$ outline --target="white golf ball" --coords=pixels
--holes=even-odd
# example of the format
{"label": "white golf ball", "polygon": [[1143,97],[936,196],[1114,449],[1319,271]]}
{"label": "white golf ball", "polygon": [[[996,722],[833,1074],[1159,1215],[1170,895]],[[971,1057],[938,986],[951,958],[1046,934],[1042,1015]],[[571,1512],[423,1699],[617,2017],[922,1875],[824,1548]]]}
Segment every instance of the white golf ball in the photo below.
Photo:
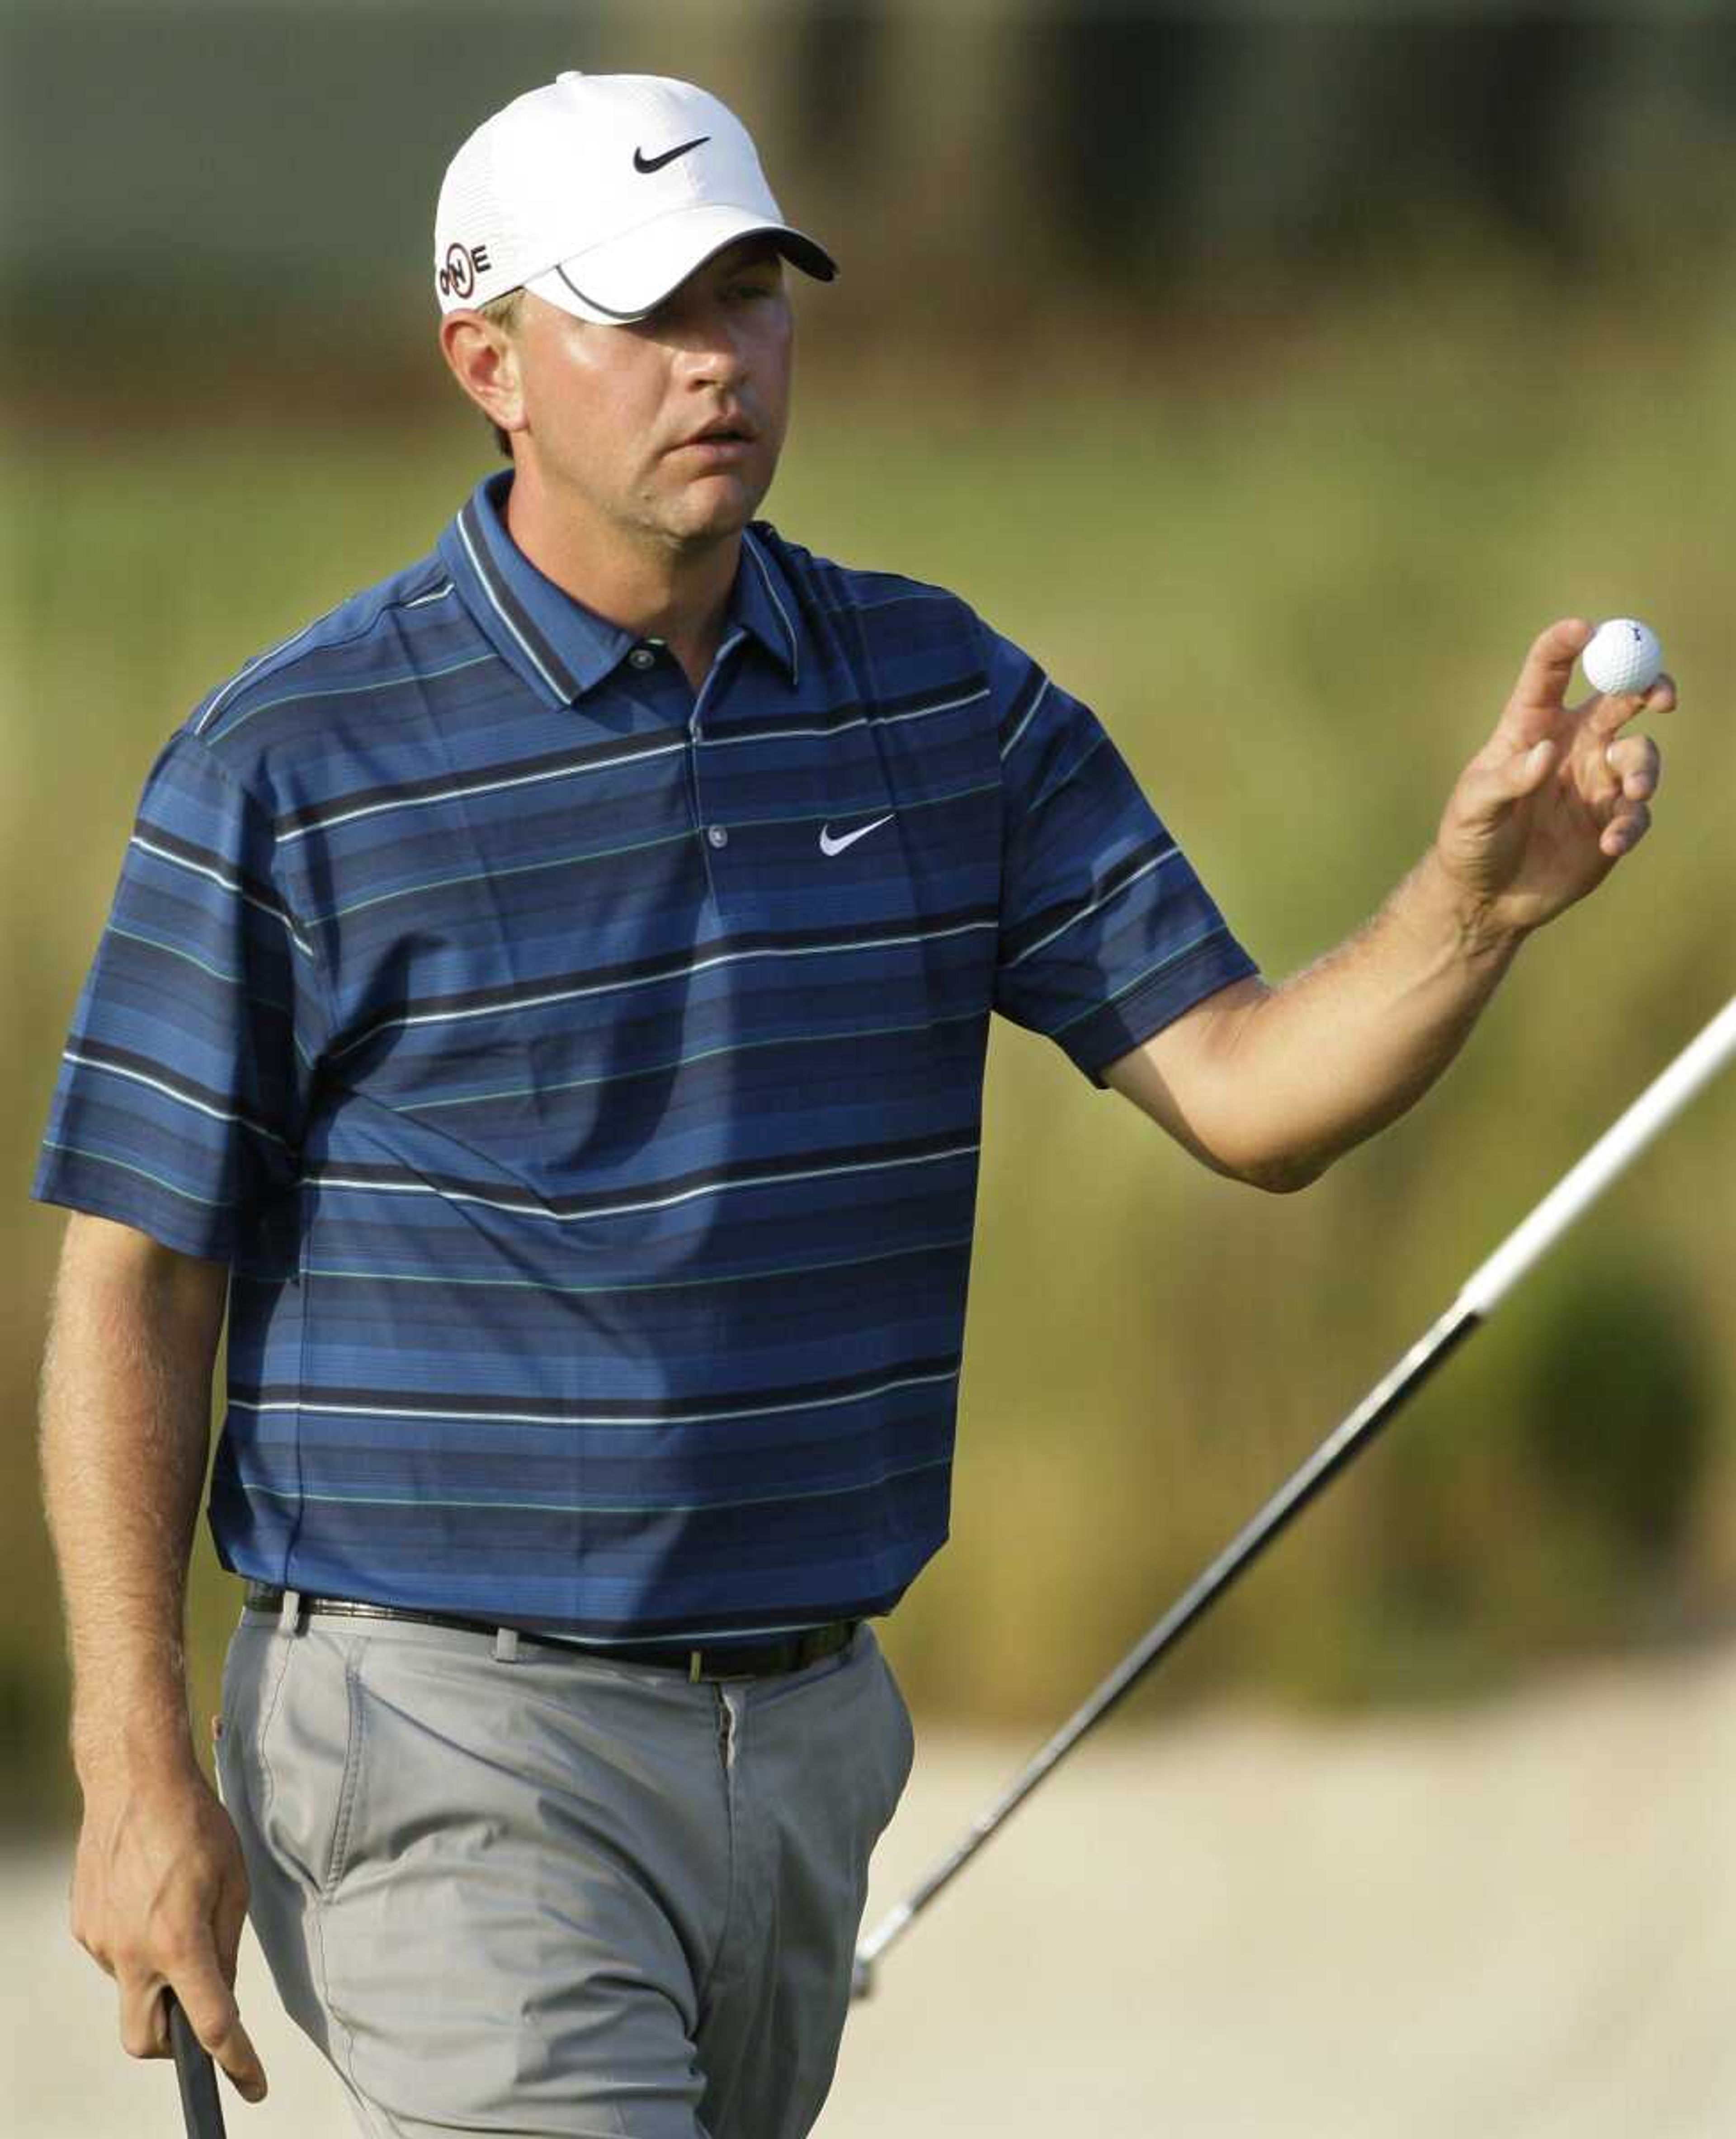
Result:
{"label": "white golf ball", "polygon": [[1646,691],[1655,682],[1661,669],[1663,658],[1660,640],[1649,626],[1636,619],[1620,618],[1603,621],[1582,653],[1582,663],[1586,677],[1595,689],[1608,696]]}

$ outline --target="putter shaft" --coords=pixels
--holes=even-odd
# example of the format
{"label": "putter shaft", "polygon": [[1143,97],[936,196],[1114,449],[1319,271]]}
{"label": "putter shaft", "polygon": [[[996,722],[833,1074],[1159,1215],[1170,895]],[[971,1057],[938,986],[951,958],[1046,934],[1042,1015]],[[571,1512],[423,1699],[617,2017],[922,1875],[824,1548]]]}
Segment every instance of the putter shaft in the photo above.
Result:
{"label": "putter shaft", "polygon": [[188,2139],[226,2139],[226,2128],[212,2058],[201,2044],[173,1990],[164,1991],[169,2028]]}
{"label": "putter shaft", "polygon": [[1181,1595],[976,1821],[953,1851],[858,1946],[853,1996],[868,1995],[876,1963],[1064,1757],[1189,1630],[1302,1509],[1376,1436],[1413,1393],[1479,1328],[1505,1295],[1638,1153],[1736,1055],[1736,997],[1733,997],[1463,1285],[1455,1301]]}

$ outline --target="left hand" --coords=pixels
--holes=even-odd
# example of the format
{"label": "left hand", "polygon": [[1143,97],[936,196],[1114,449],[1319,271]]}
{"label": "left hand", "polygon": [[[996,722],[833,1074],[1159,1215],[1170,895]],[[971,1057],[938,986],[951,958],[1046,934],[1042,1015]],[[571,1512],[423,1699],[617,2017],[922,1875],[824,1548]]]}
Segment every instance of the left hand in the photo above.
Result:
{"label": "left hand", "polygon": [[1638,714],[1670,712],[1677,702],[1674,682],[1666,673],[1643,693],[1594,694],[1572,707],[1564,702],[1575,664],[1595,629],[1583,619],[1570,619],[1550,625],[1534,642],[1494,734],[1459,776],[1435,835],[1435,855],[1480,929],[1494,935],[1521,935],[1543,924],[1593,888],[1646,835],[1660,775],[1660,751],[1651,738],[1619,733]]}

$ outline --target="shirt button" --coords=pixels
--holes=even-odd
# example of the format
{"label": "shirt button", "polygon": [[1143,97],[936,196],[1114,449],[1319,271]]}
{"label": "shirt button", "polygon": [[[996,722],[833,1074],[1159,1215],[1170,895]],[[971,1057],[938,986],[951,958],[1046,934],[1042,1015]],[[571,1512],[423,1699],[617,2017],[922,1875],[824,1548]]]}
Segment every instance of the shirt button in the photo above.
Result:
{"label": "shirt button", "polygon": [[641,645],[634,648],[628,657],[629,665],[636,670],[642,672],[653,667],[657,658],[654,651],[648,646]]}
{"label": "shirt button", "polygon": [[709,830],[707,836],[713,847],[721,847],[727,844],[729,835],[726,829],[720,825],[713,825]]}

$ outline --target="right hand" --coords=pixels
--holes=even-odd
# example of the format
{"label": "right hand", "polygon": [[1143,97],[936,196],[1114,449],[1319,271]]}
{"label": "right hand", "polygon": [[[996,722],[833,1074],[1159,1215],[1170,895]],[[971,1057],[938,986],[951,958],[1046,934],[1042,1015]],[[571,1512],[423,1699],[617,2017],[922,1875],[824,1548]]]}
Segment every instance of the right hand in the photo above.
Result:
{"label": "right hand", "polygon": [[267,2092],[265,2072],[242,2024],[233,1992],[240,1938],[248,1899],[248,1881],[237,1838],[227,1813],[190,1755],[183,1769],[142,1779],[130,1774],[112,1786],[87,1788],[71,1894],[72,1935],[120,1987],[120,2039],[129,2055],[146,2059],[172,2054],[163,1990],[171,1987],[197,2036],[245,2100],[257,2102]]}

